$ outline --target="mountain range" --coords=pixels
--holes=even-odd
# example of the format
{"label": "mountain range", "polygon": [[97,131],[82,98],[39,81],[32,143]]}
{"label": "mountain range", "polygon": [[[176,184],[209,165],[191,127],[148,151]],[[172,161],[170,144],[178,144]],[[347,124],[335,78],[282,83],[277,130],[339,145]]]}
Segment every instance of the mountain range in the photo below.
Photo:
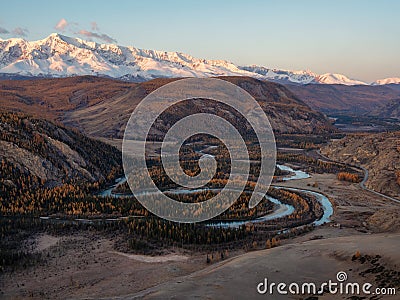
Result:
{"label": "mountain range", "polygon": [[[70,127],[75,128],[89,136],[98,138],[117,139],[122,138],[126,124],[132,112],[138,103],[147,95],[161,86],[178,79],[159,78],[139,83],[125,82],[109,78],[103,78],[95,76],[76,76],[65,78],[49,78],[29,80],[6,80],[0,81],[0,108],[6,111],[21,112],[35,117],[59,122]],[[280,84],[243,76],[219,77],[244,89],[253,96],[268,115],[275,133],[323,133],[335,130],[328,119],[321,113],[313,110],[288,89]],[[205,102],[196,103],[187,106],[183,105],[176,109],[174,114],[166,115],[165,124],[161,122],[159,126],[166,127],[174,118],[186,116],[189,111],[202,111],[210,109]],[[216,106],[212,108],[217,112],[223,113],[224,109]]]}
{"label": "mountain range", "polygon": [[29,41],[19,38],[12,38],[5,40],[0,39],[0,78],[50,77],[65,77],[85,75],[91,75],[114,78],[128,81],[141,82],[156,78],[197,77],[224,76],[246,76],[259,79],[291,84],[314,84],[375,85],[400,84],[400,78],[387,78],[368,83],[359,80],[351,79],[341,74],[335,74],[329,73],[320,75],[309,71],[294,71],[274,69],[254,65],[250,66],[239,66],[224,60],[211,60],[195,58],[190,55],[178,52],[170,52],[140,49],[112,44],[102,44],[53,33],[44,39],[36,41]]}

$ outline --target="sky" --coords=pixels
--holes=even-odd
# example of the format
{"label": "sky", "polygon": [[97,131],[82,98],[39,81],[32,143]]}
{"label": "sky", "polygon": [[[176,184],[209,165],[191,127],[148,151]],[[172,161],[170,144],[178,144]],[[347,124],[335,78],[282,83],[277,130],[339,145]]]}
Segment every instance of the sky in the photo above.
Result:
{"label": "sky", "polygon": [[400,77],[400,1],[392,0],[371,1],[345,0],[261,1],[216,1],[173,1],[96,1],[88,0],[73,1],[6,1],[1,2],[0,19],[0,38],[22,37],[28,40],[42,39],[54,32],[101,42],[109,42],[146,49],[183,52],[199,58],[214,59],[225,59],[239,65],[260,65],[271,68],[295,70],[310,70],[319,74],[328,73],[341,73],[351,78],[363,80],[368,82],[387,77]]}

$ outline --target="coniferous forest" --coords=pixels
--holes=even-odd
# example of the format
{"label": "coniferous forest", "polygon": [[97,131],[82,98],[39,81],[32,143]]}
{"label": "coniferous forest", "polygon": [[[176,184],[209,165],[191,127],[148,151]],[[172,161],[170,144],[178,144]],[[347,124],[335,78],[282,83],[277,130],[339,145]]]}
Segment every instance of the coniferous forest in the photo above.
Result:
{"label": "coniferous forest", "polygon": [[[4,151],[1,162],[0,179],[1,252],[0,262],[2,268],[19,265],[25,266],[42,259],[39,255],[32,254],[22,246],[22,242],[33,233],[48,232],[59,234],[76,230],[94,230],[104,234],[114,233],[124,237],[124,243],[118,242],[116,246],[124,250],[147,253],[161,246],[181,247],[201,251],[217,249],[257,248],[261,245],[276,245],[277,234],[280,239],[304,231],[308,231],[311,227],[305,226],[321,216],[322,210],[318,202],[310,196],[284,190],[270,189],[269,196],[277,198],[283,203],[294,206],[295,213],[280,219],[280,222],[266,221],[259,225],[245,224],[236,228],[212,226],[205,224],[178,224],[160,219],[147,211],[134,197],[129,195],[129,190],[126,184],[118,185],[112,193],[123,193],[125,197],[100,196],[100,191],[113,184],[117,178],[122,177],[121,152],[113,147],[83,135],[76,130],[67,128],[60,124],[15,113],[2,112],[0,116],[0,136]],[[250,220],[267,214],[275,210],[275,205],[266,198],[256,207],[250,209],[248,205],[250,194],[244,191],[240,198],[224,213],[211,222]],[[217,173],[207,187],[212,190],[174,197],[179,201],[203,201],[217,193],[211,189],[223,188],[227,179],[225,175],[230,166],[223,158],[226,148],[210,148],[210,153],[216,152],[216,157],[220,158]],[[163,179],[167,178],[159,166],[161,161],[153,158],[149,162],[151,166],[150,171],[155,182],[165,189],[175,188],[172,183]],[[183,149],[185,171],[196,175],[198,166],[195,162],[199,155],[189,149]],[[280,156],[281,161],[302,160],[302,157]],[[289,173],[276,168],[276,176],[285,176]],[[252,187],[251,179],[245,188],[251,191]],[[257,163],[252,168],[251,172],[257,173]],[[16,151],[22,160],[16,159]],[[257,150],[249,152],[257,155]],[[297,228],[292,230],[280,231],[290,228]]]}

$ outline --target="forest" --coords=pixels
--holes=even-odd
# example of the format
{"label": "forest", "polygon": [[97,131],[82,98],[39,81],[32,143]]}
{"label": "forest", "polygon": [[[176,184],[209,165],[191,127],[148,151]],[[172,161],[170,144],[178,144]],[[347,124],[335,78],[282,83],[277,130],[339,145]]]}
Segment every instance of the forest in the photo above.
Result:
{"label": "forest", "polygon": [[[309,195],[280,189],[269,188],[268,195],[294,207],[294,213],[276,220],[253,224],[247,223],[236,228],[224,228],[213,226],[213,222],[226,221],[251,220],[275,210],[275,205],[265,197],[258,206],[250,209],[248,205],[255,179],[259,171],[259,162],[252,163],[249,177],[244,190],[238,200],[221,215],[207,223],[191,224],[180,224],[163,220],[149,213],[133,196],[117,197],[112,196],[102,197],[98,192],[114,183],[116,178],[122,177],[121,154],[116,148],[85,136],[60,124],[15,113],[4,113],[0,113],[0,143],[13,146],[1,156],[0,185],[0,269],[12,266],[25,267],[32,263],[43,263],[44,258],[29,251],[21,246],[24,240],[33,234],[46,232],[61,235],[67,232],[93,230],[101,234],[117,236],[115,247],[120,250],[147,253],[151,253],[162,247],[181,247],[198,251],[225,253],[226,250],[240,248],[248,250],[253,249],[268,248],[278,245],[278,240],[313,229],[311,223],[321,217],[323,212],[319,202]],[[227,184],[227,175],[230,171],[230,161],[225,147],[209,139],[202,140],[197,138],[195,147],[183,147],[181,164],[186,173],[193,176],[199,171],[198,160],[201,150],[207,148],[207,153],[214,154],[218,163],[216,175],[206,186],[207,190],[189,194],[169,195],[179,201],[188,202],[198,202],[206,200],[214,195]],[[178,187],[166,175],[161,164],[160,157],[153,156],[146,161],[154,181],[162,190],[167,191]],[[283,162],[310,162],[314,169],[336,171],[344,169],[334,164],[324,164],[299,155],[279,154],[278,159]],[[40,159],[47,168],[45,176],[23,161],[16,161],[11,151],[20,151],[32,159]],[[258,146],[250,142],[248,146],[251,160],[255,160],[260,154]],[[121,185],[113,191],[126,194],[128,189],[127,185]],[[276,176],[287,175],[287,172],[276,169]],[[57,173],[58,177],[53,179],[50,174]],[[216,147],[208,147],[214,142]],[[81,157],[85,164],[79,161]]]}
{"label": "forest", "polygon": [[360,176],[359,178],[358,174],[351,173],[345,172],[339,172],[337,175],[338,180],[352,182],[352,183],[356,183],[361,181]]}

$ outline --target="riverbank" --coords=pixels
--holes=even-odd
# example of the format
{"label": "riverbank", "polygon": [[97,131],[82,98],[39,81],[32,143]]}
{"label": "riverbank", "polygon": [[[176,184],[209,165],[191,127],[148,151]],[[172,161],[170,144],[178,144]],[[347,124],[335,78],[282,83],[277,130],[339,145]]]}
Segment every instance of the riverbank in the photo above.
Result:
{"label": "riverbank", "polygon": [[[272,212],[260,217],[245,220],[235,221],[225,221],[209,222],[206,226],[215,226],[223,228],[238,228],[243,225],[251,223],[255,224],[278,219],[291,215],[295,210],[292,205],[282,203],[280,200],[269,196],[266,196],[269,201],[275,204],[276,209]],[[291,189],[294,191],[314,196],[322,206],[324,211],[322,218],[314,221],[313,225],[318,226],[330,222],[330,217],[333,213],[333,209],[332,205],[326,196],[320,193],[306,189]],[[278,164],[277,167],[278,168],[289,173],[289,175],[282,176],[281,180],[285,182],[296,180],[311,178],[310,174],[298,169],[294,169],[290,166]],[[101,196],[106,197],[113,196],[111,197],[122,198],[129,197],[129,194],[124,194],[114,193],[117,186],[126,183],[126,177],[122,177],[117,179],[115,184],[111,186],[98,194]],[[217,191],[219,189],[210,189],[183,190],[169,190],[168,193],[175,194],[185,194],[196,193],[208,190],[213,190]],[[206,155],[203,151],[214,148],[215,146],[208,146],[204,149],[196,152]],[[77,221],[92,222],[91,220],[81,219]],[[284,188],[284,186],[279,187],[278,185],[273,185],[278,188]],[[119,220],[119,218],[113,220]]]}

